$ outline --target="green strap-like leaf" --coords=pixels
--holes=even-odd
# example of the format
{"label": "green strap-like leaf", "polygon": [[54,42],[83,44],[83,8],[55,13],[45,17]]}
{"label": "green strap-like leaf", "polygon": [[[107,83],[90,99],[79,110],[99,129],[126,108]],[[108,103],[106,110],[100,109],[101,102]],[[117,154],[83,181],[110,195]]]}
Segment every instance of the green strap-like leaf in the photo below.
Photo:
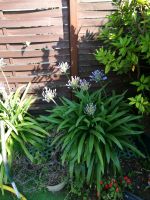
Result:
{"label": "green strap-like leaf", "polygon": [[97,152],[97,155],[101,165],[101,169],[100,167],[102,173],[104,173],[104,163],[101,151],[103,149],[100,149],[100,144],[99,146],[98,142],[96,142],[94,143],[96,154]]}
{"label": "green strap-like leaf", "polygon": [[123,150],[123,148],[121,144],[118,139],[114,136],[110,134],[107,134],[106,137],[113,142],[122,150]]}
{"label": "green strap-like leaf", "polygon": [[124,140],[120,140],[122,144],[126,147],[130,149],[138,155],[144,158],[145,158],[145,155],[139,151],[136,147],[129,143]]}
{"label": "green strap-like leaf", "polygon": [[89,183],[91,179],[91,176],[93,171],[94,157],[91,159],[89,166],[88,164],[87,178],[87,183]]}
{"label": "green strap-like leaf", "polygon": [[107,163],[109,164],[110,160],[110,153],[111,155],[110,149],[108,144],[105,144],[105,150]]}
{"label": "green strap-like leaf", "polygon": [[101,140],[104,145],[106,143],[104,138],[101,133],[100,133],[97,131],[91,130],[90,132],[97,137],[100,142]]}
{"label": "green strap-like leaf", "polygon": [[89,152],[92,153],[94,144],[94,136],[92,135],[90,135],[88,144],[89,146]]}
{"label": "green strap-like leaf", "polygon": [[82,151],[84,142],[86,135],[85,133],[81,138],[79,143],[78,150],[78,163],[80,163],[81,155],[82,153],[83,155]]}

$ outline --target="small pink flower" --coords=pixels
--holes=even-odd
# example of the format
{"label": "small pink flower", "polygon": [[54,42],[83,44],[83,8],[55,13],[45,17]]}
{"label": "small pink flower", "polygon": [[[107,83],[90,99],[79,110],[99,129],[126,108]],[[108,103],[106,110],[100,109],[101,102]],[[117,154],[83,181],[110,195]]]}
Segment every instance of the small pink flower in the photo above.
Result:
{"label": "small pink flower", "polygon": [[103,181],[100,181],[100,185],[104,184],[103,183]]}

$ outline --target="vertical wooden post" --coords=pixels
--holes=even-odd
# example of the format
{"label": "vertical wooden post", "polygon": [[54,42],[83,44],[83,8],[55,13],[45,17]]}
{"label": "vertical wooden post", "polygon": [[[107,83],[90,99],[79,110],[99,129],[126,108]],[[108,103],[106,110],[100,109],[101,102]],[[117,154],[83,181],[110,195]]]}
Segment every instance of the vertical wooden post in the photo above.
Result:
{"label": "vertical wooden post", "polygon": [[78,46],[78,34],[77,27],[78,29],[77,25],[78,27],[77,20],[77,0],[69,0],[69,27],[70,43],[70,48],[71,64],[71,75],[73,76],[78,75],[78,49],[77,44]]}

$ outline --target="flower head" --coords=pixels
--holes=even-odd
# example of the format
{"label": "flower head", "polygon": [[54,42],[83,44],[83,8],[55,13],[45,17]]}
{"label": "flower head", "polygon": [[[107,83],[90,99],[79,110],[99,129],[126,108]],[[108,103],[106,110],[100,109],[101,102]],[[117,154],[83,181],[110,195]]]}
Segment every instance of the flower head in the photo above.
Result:
{"label": "flower head", "polygon": [[84,91],[87,91],[90,87],[90,83],[84,79],[82,80],[80,80],[80,89]]}
{"label": "flower head", "polygon": [[132,183],[131,179],[127,176],[125,176],[124,179],[125,180],[127,184],[131,184]]}
{"label": "flower head", "polygon": [[104,188],[107,190],[108,188],[109,190],[109,184],[106,184]]}
{"label": "flower head", "polygon": [[97,84],[100,80],[101,81],[107,80],[107,77],[103,71],[104,70],[94,70],[96,71],[92,72],[92,75],[90,75],[91,80],[90,78],[91,81],[95,81]]}
{"label": "flower head", "polygon": [[69,87],[69,88],[76,89],[79,87],[80,78],[75,76],[76,77],[71,76],[71,80],[68,81],[68,84],[65,85]]}
{"label": "flower head", "polygon": [[59,64],[58,68],[58,70],[59,68],[61,73],[65,73],[65,75],[67,71],[70,67],[67,62],[63,62]]}
{"label": "flower head", "polygon": [[100,185],[104,184],[103,183],[103,181],[100,181]]}
{"label": "flower head", "polygon": [[0,67],[2,67],[6,66],[6,63],[5,63],[3,58],[0,58]]}
{"label": "flower head", "polygon": [[92,104],[94,103],[90,103],[86,105],[85,109],[85,113],[90,116],[93,116],[96,110],[96,105]]}
{"label": "flower head", "polygon": [[45,87],[42,93],[43,98],[44,97],[43,101],[45,101],[49,103],[50,101],[54,101],[52,102],[56,103],[54,99],[56,97],[57,93],[56,94],[56,89],[53,90],[49,88]]}
{"label": "flower head", "polygon": [[113,183],[110,183],[109,186],[110,189],[113,185]]}

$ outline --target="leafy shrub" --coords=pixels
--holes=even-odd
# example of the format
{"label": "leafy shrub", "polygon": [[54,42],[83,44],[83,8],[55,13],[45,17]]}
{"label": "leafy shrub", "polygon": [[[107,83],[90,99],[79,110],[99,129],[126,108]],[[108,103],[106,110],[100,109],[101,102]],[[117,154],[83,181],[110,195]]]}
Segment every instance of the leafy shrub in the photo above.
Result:
{"label": "leafy shrub", "polygon": [[131,105],[135,105],[138,110],[142,113],[149,113],[150,111],[150,104],[148,96],[149,97],[148,91],[149,93],[150,89],[150,76],[144,76],[144,73],[140,78],[140,80],[138,81],[131,82],[131,84],[137,87],[137,93],[138,93],[135,97],[127,98],[130,100],[129,104]]}
{"label": "leafy shrub", "polygon": [[[123,99],[125,94],[118,95],[113,92],[111,95],[106,95],[106,90],[105,92],[106,85],[101,88],[101,89],[94,92],[89,92],[90,83],[85,80],[80,80],[79,77],[72,77],[67,86],[73,88],[75,100],[70,100],[64,97],[60,98],[61,105],[56,105],[53,109],[48,111],[52,114],[45,116],[41,116],[40,120],[47,124],[47,130],[56,129],[57,133],[53,142],[56,146],[56,148],[60,148],[62,153],[62,163],[68,164],[71,178],[79,180],[80,183],[86,183],[89,185],[97,185],[97,189],[100,189],[99,181],[104,173],[107,173],[108,170],[114,173],[121,172],[120,164],[117,152],[117,149],[124,150],[122,149],[128,148],[138,155],[143,156],[143,154],[134,146],[128,136],[134,137],[142,133],[141,128],[138,124],[140,117],[130,113],[128,103],[127,105]],[[101,73],[96,73],[89,77],[93,79],[94,75],[98,81],[98,75],[101,76],[101,81],[107,78]]]}
{"label": "leafy shrub", "polygon": [[[149,0],[129,0],[131,1],[126,0],[118,1],[114,0],[117,10],[115,12],[108,16],[109,21],[102,30],[98,38],[103,42],[103,47],[97,50],[95,54],[96,59],[102,64],[104,65],[106,73],[110,72],[110,70],[114,71],[118,74],[133,72],[137,72],[137,79],[139,79],[141,74],[141,66],[150,64],[150,25],[149,27],[150,21],[150,4]],[[136,105],[136,103],[133,103],[133,98],[137,103],[137,98],[140,99],[140,106],[136,106],[141,113],[146,112],[144,111],[150,112],[150,108],[147,109],[147,101],[149,105],[149,95],[143,93],[139,95],[130,99],[132,101],[131,105]],[[145,82],[149,88],[150,90],[149,83]]]}

